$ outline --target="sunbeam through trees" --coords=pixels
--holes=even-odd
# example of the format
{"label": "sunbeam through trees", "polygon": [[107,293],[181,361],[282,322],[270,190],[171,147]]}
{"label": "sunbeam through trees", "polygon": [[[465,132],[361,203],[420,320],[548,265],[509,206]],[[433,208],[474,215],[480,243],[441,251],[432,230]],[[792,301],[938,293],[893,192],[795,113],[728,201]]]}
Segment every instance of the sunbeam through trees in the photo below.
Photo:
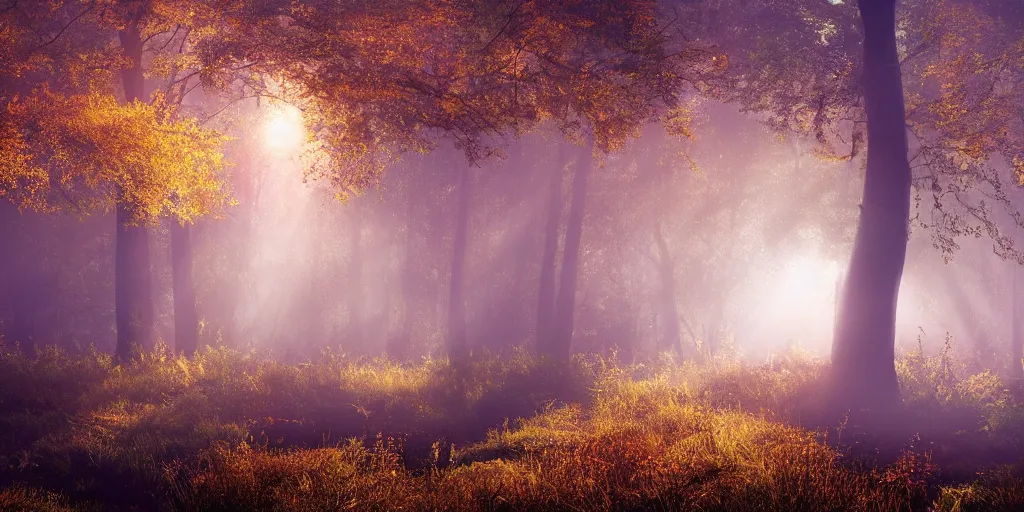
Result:
{"label": "sunbeam through trees", "polygon": [[1019,510],[1024,508],[1024,282],[1024,3],[1012,0],[0,0],[0,510]]}

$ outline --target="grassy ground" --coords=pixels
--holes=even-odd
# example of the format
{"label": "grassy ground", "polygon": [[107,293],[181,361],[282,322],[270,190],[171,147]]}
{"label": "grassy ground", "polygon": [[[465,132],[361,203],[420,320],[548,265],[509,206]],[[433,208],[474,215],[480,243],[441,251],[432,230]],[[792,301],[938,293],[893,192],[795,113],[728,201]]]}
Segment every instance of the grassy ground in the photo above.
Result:
{"label": "grassy ground", "polygon": [[330,352],[309,364],[288,365],[229,350],[206,350],[190,361],[156,353],[128,366],[114,366],[107,356],[93,353],[70,355],[50,348],[32,360],[0,345],[0,510],[929,510],[1024,510],[1024,408],[1015,389],[990,373],[972,373],[947,351],[929,358],[915,351],[897,361],[906,405],[885,427],[864,428],[856,417],[826,418],[814,412],[824,364],[793,355],[770,366],[752,366],[729,360],[676,364],[667,361],[628,366],[597,358],[579,358],[567,366],[536,360],[524,353],[477,357],[460,369],[438,360],[407,367],[384,361],[354,361]]}

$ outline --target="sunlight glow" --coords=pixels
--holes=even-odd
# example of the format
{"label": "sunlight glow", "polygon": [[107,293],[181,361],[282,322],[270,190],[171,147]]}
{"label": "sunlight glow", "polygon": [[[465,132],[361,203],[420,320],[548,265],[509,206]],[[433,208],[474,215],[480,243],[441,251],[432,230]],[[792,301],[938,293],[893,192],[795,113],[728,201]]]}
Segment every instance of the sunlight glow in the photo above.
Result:
{"label": "sunlight glow", "polygon": [[263,125],[263,140],[268,150],[275,153],[293,153],[302,147],[306,139],[306,132],[301,111],[296,107],[289,105],[277,105],[265,117]]}
{"label": "sunlight glow", "polygon": [[836,262],[808,256],[798,256],[788,262],[779,276],[775,290],[772,296],[776,303],[787,308],[806,309],[815,307],[824,302],[831,302],[834,298],[836,280],[840,271],[840,267]]}
{"label": "sunlight glow", "polygon": [[753,328],[752,335],[757,337],[759,351],[770,351],[781,350],[791,342],[819,355],[827,352],[834,324],[837,281],[842,271],[840,264],[811,252],[795,256],[773,271],[766,271],[764,285],[755,295],[751,311],[756,312],[751,319]]}

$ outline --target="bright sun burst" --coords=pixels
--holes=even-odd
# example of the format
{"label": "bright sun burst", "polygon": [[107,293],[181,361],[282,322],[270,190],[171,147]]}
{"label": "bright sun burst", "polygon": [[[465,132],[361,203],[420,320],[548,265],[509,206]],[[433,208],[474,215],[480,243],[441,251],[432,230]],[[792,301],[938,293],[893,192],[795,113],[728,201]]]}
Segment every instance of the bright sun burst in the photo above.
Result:
{"label": "bright sun burst", "polygon": [[806,342],[827,338],[833,326],[837,285],[841,270],[839,263],[811,254],[794,256],[769,279],[760,300],[762,305],[760,309],[766,322],[762,327],[784,338]]}
{"label": "bright sun burst", "polygon": [[286,153],[298,150],[305,143],[306,133],[302,113],[298,108],[290,105],[274,106],[265,118],[263,125],[263,139],[267,149],[276,153]]}
{"label": "bright sun burst", "polygon": [[835,262],[815,257],[800,256],[791,260],[785,267],[779,278],[775,299],[791,307],[806,308],[814,305],[834,294],[835,283],[840,271],[839,265]]}
{"label": "bright sun burst", "polygon": [[813,251],[794,254],[782,265],[771,270],[766,269],[758,276],[764,280],[753,293],[749,311],[753,314],[748,318],[750,329],[748,335],[757,337],[759,345],[750,349],[760,355],[783,349],[789,343],[795,343],[805,349],[820,353],[828,348],[826,341],[830,340],[834,324],[837,281],[843,271],[840,264]]}

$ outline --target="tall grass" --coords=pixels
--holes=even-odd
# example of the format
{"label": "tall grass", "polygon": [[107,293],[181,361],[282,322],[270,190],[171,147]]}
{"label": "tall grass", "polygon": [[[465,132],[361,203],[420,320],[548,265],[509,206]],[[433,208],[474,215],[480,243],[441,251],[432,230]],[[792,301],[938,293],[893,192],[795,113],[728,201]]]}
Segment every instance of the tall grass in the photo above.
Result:
{"label": "tall grass", "polygon": [[669,357],[634,366],[596,357],[577,357],[568,366],[537,359],[522,351],[480,356],[456,367],[441,359],[403,366],[383,359],[353,359],[329,350],[307,364],[286,364],[223,348],[203,350],[191,360],[173,357],[163,347],[124,367],[95,352],[69,353],[47,347],[33,360],[0,346],[0,449],[8,463],[0,467],[0,510],[930,510],[1014,510],[1024,507],[1024,484],[1019,474],[1024,426],[1018,392],[993,373],[971,371],[949,348],[933,356],[917,350],[901,356],[897,366],[905,396],[905,412],[885,434],[858,427],[856,418],[825,419],[815,412],[826,364],[793,354],[768,365],[751,365],[727,358],[675,363]]}

